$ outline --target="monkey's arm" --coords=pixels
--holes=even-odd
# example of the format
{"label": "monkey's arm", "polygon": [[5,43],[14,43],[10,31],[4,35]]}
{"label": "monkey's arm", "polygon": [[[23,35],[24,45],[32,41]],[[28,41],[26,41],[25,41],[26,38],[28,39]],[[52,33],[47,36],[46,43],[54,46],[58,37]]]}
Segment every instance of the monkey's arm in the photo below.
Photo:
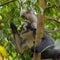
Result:
{"label": "monkey's arm", "polygon": [[23,43],[23,46],[28,46],[26,47],[30,48],[34,45],[33,44],[34,39],[32,35],[33,35],[31,30],[30,32],[29,30],[29,32],[19,35],[24,38],[23,39],[27,40],[26,41],[24,45]]}
{"label": "monkey's arm", "polygon": [[[21,33],[19,37],[19,35],[16,27],[12,22],[10,25],[10,26],[12,30],[15,41],[16,45],[17,48],[20,53],[23,53],[26,48],[27,46],[27,48],[31,48],[31,47],[33,44],[33,40],[34,40],[32,35],[32,31],[22,34]],[[21,38],[22,37],[24,38]],[[24,39],[26,40],[23,40]]]}
{"label": "monkey's arm", "polygon": [[12,32],[15,40],[15,44],[17,45],[15,45],[19,52],[19,53],[23,53],[24,51],[24,50],[21,46],[21,40],[18,33],[16,26],[12,23],[10,23],[10,28],[11,26]]}

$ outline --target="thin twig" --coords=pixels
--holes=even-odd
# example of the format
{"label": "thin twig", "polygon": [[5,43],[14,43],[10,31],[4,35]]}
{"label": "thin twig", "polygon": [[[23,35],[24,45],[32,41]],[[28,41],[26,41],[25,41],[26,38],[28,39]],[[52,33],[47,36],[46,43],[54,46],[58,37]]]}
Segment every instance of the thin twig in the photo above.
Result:
{"label": "thin twig", "polygon": [[50,33],[54,33],[60,31],[60,28],[58,28],[54,30],[46,30],[45,28],[45,32]]}
{"label": "thin twig", "polygon": [[13,2],[17,0],[12,0],[10,1],[9,1],[5,3],[0,5],[1,6],[3,6]]}
{"label": "thin twig", "polygon": [[56,18],[52,17],[50,17],[46,16],[46,19],[56,21],[54,22],[60,23],[59,19],[57,20]]}
{"label": "thin twig", "polygon": [[58,5],[51,5],[53,6],[49,6],[45,8],[44,12],[46,12],[47,9],[51,8],[55,8],[60,9],[60,5],[56,6]]}

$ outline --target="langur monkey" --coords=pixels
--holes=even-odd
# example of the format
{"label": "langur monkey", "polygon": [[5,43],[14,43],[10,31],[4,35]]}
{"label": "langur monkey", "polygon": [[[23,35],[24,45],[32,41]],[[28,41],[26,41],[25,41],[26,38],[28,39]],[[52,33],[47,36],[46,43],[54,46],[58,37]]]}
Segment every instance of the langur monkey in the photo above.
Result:
{"label": "langur monkey", "polygon": [[22,9],[20,13],[20,16],[25,19],[31,22],[32,29],[33,28],[35,28],[36,30],[37,26],[37,17],[34,12],[32,8],[30,12],[29,10],[27,13],[27,9]]}
{"label": "langur monkey", "polygon": [[[44,35],[42,39],[43,39],[41,43],[42,44],[39,44],[36,48],[36,52],[41,52],[42,56],[42,58],[59,58],[60,54],[60,50],[54,49],[55,45],[54,47],[54,41],[52,40],[54,40],[48,33],[44,32]],[[33,35],[35,35],[36,33],[37,25],[37,15],[35,14],[33,9],[32,9],[29,11],[26,10],[28,9],[22,9],[20,15],[20,16],[30,22],[30,30],[33,31]],[[34,51],[34,48],[33,50],[34,47],[32,47],[31,50]],[[23,13],[22,14],[22,12],[23,12]],[[32,29],[31,30],[31,28],[32,28]],[[34,33],[35,33],[35,34],[34,34]]]}
{"label": "langur monkey", "polygon": [[[34,41],[35,35],[36,35],[36,29],[37,29],[37,16],[34,14],[34,11],[32,9],[30,11],[27,11],[27,9],[22,9],[22,11],[20,12],[20,16],[28,21],[27,21],[26,24],[24,24],[22,25],[22,30],[21,29],[20,38],[16,26],[13,23],[10,24],[13,34],[16,41],[16,45],[17,45],[19,51],[22,52],[24,49],[27,49],[25,48],[23,49],[23,47],[27,47],[31,49],[32,52],[32,56],[34,51],[33,41]],[[41,53],[41,57],[42,59],[48,59],[48,58],[52,58],[52,59],[59,59],[60,58],[60,50],[54,49],[55,46],[54,46],[54,41],[53,41],[54,39],[48,33],[44,32],[44,35],[42,39],[43,39],[42,42],[40,44],[38,44],[38,46],[36,46],[36,48],[35,48],[35,52]],[[25,39],[24,42],[22,42],[21,37]],[[20,39],[20,43],[19,43],[19,39]],[[18,43],[20,44],[18,45]],[[20,47],[19,46],[20,45]],[[23,50],[22,49],[23,49]]]}

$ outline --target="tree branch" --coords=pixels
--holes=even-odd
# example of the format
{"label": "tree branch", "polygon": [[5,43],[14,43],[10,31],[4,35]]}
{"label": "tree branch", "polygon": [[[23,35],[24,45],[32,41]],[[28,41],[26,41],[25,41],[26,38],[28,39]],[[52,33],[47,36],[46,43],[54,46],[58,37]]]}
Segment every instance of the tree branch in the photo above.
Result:
{"label": "tree branch", "polygon": [[54,33],[60,31],[60,28],[58,28],[54,30],[49,30],[45,29],[45,32],[50,33]]}
{"label": "tree branch", "polygon": [[[37,20],[38,18],[37,22],[37,26],[36,35],[34,47],[35,48],[37,45],[41,43],[44,32],[44,26],[45,18],[45,14],[41,15],[43,14],[38,13],[38,15]],[[41,53],[37,53],[36,54],[35,49],[34,50],[33,59],[34,60],[41,60]],[[38,0],[38,2],[39,6],[40,6],[45,10],[46,5],[45,4],[45,0]]]}
{"label": "tree branch", "polygon": [[46,19],[50,20],[54,20],[55,22],[60,23],[60,20],[59,22],[60,19],[56,20],[58,19],[55,19],[57,18],[51,17],[46,16]]}
{"label": "tree branch", "polygon": [[44,13],[47,9],[52,8],[56,8],[60,9],[60,6],[58,5],[59,6],[55,5],[51,5],[53,6],[49,6],[45,8]]}
{"label": "tree branch", "polygon": [[10,1],[9,1],[5,3],[0,5],[1,6],[3,6],[13,2],[17,0],[12,0]]}

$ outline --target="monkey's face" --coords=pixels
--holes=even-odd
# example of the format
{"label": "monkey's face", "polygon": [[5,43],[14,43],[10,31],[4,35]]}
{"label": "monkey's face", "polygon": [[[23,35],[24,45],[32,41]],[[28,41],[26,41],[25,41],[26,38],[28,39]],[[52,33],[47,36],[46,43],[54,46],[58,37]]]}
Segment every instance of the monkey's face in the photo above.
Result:
{"label": "monkey's face", "polygon": [[35,38],[36,33],[36,29],[32,27],[31,22],[25,22],[22,26],[21,34],[25,35],[26,33],[31,32],[32,32],[33,37]]}
{"label": "monkey's face", "polygon": [[25,33],[33,30],[32,25],[31,27],[31,22],[26,22],[22,25],[22,29],[21,33]]}
{"label": "monkey's face", "polygon": [[29,33],[27,32],[32,32],[32,36],[35,38],[36,33],[36,29],[31,26],[31,22],[27,22],[22,25],[22,29],[21,33],[24,34]]}

